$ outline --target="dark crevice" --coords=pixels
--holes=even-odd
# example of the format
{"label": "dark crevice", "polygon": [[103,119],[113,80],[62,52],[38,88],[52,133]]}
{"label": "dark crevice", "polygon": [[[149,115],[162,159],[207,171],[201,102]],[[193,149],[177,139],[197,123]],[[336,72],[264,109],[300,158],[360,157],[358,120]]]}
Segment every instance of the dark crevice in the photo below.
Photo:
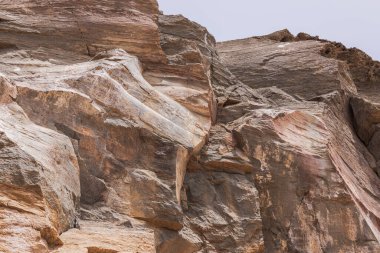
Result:
{"label": "dark crevice", "polygon": [[90,49],[88,44],[86,42],[86,48],[88,57],[89,56],[93,56],[91,53]]}
{"label": "dark crevice", "polygon": [[236,105],[240,103],[241,101],[228,98],[227,100],[223,105],[223,107],[226,107]]}
{"label": "dark crevice", "polygon": [[11,21],[12,20],[10,20],[3,18],[0,17],[0,23],[3,23]]}
{"label": "dark crevice", "polygon": [[67,136],[72,139],[79,140],[80,140],[80,138],[79,133],[73,130],[69,127],[63,124],[59,123],[56,123],[54,124],[57,130]]}
{"label": "dark crevice", "polygon": [[[353,98],[349,98],[348,103],[348,108],[347,112],[348,120],[350,124],[350,125],[358,138],[360,139],[360,138],[357,133],[358,132],[353,109],[351,103],[351,99]],[[364,141],[363,144],[364,146]]]}
{"label": "dark crevice", "polygon": [[[359,142],[361,142],[361,143],[366,150],[367,150],[368,154],[371,154],[375,159],[375,155],[369,150],[369,144],[376,132],[375,130],[372,134],[372,135],[369,136],[369,140],[367,145],[366,142],[366,141],[362,139],[358,133],[359,132],[357,122],[355,119],[355,117],[354,110],[351,104],[351,101],[352,97],[350,97],[348,102],[347,119],[352,131],[356,136]],[[380,170],[375,167],[376,168],[372,168],[378,177],[380,178]],[[368,162],[369,164],[371,163],[369,162]]]}
{"label": "dark crevice", "polygon": [[4,50],[8,50],[10,49],[14,50],[18,49],[16,45],[14,44],[4,42],[0,42],[0,51]]}

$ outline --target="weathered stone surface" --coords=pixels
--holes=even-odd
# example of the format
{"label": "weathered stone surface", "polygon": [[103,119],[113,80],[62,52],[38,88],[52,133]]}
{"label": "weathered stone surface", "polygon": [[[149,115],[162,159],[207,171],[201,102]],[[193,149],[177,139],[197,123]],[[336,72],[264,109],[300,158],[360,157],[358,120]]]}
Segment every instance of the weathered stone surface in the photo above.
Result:
{"label": "weathered stone surface", "polygon": [[224,171],[230,173],[236,173],[243,174],[252,172],[253,168],[252,163],[239,146],[236,139],[233,134],[221,126],[217,125],[210,130],[210,134],[208,143],[204,147],[201,152],[197,157],[193,157],[189,164],[189,169],[198,170],[203,170]]}
{"label": "weathered stone surface", "polygon": [[377,129],[376,125],[380,123],[380,104],[371,102],[371,101],[361,97],[353,97],[350,102],[354,115],[355,125],[358,135],[367,146],[374,135]]}
{"label": "weathered stone surface", "polygon": [[[3,3],[5,16],[13,15],[15,20],[3,23],[1,27],[9,36],[2,39],[16,46],[5,48],[2,52],[1,71],[8,79],[0,84],[4,90],[8,89],[8,80],[15,85],[19,97],[3,96],[4,101],[15,100],[34,122],[69,136],[74,147],[80,169],[82,214],[85,219],[115,221],[129,215],[149,222],[154,226],[178,230],[182,228],[182,211],[179,204],[187,162],[191,154],[198,152],[204,144],[210,127],[213,110],[213,95],[208,77],[208,70],[202,56],[196,56],[201,60],[196,65],[189,64],[186,57],[183,62],[169,62],[170,54],[164,55],[161,49],[164,39],[159,37],[157,3],[153,1],[142,4],[131,0],[123,4],[92,2],[94,6],[88,9],[81,5],[73,15],[70,10],[71,2],[53,2],[49,5],[30,1],[24,5],[30,12],[24,23],[18,22],[24,14],[9,3]],[[153,80],[171,80],[166,89],[147,82],[143,75],[149,78],[152,71],[162,75]],[[50,18],[46,13],[52,11],[62,19],[55,22],[44,22]],[[29,26],[39,31],[31,36],[30,30],[20,31],[19,26]],[[195,88],[185,84],[190,80],[198,84]],[[101,29],[104,34],[94,33],[93,28]],[[176,71],[181,80],[171,77]],[[89,52],[83,52],[82,47],[85,43]],[[126,49],[140,58],[128,54],[122,49]],[[47,43],[53,39],[59,41],[55,44]],[[83,30],[78,32],[78,21]],[[182,84],[185,89],[177,94]],[[55,28],[57,33],[46,32]],[[185,25],[192,23],[185,19]],[[111,48],[98,54],[94,53]],[[17,31],[20,36],[13,36]],[[195,95],[188,96],[189,92]],[[62,27],[67,22],[67,27]]]}
{"label": "weathered stone surface", "polygon": [[53,131],[36,125],[30,121],[19,106],[13,103],[0,105],[1,116],[0,123],[1,140],[0,149],[0,161],[1,165],[0,184],[1,191],[0,200],[0,251],[5,252],[47,252],[48,246],[56,246],[61,244],[58,234],[70,227],[75,218],[79,206],[80,192],[78,163],[69,139],[65,136]]}
{"label": "weathered stone surface", "polygon": [[323,57],[321,51],[325,45],[323,42],[310,40],[306,41],[290,42],[280,42],[269,39],[264,36],[263,38],[256,37],[240,40],[218,43],[218,51],[223,62],[240,81],[253,88],[259,88],[275,86],[294,96],[304,99],[309,99],[338,89],[350,92],[355,92],[356,88],[351,79],[347,65],[340,61]]}
{"label": "weathered stone surface", "polygon": [[353,112],[354,120],[354,125],[357,133],[359,137],[364,143],[373,156],[374,160],[372,167],[373,167],[379,176],[380,174],[380,137],[380,133],[379,129],[380,123],[380,104],[369,100],[365,98],[361,97],[353,97],[350,102],[351,107]]}
{"label": "weathered stone surface", "polygon": [[212,64],[212,57],[215,50],[215,39],[209,34],[205,28],[181,16],[168,16],[160,15],[158,21],[160,36],[160,41],[162,48],[167,56],[168,64],[159,66],[155,65],[148,65],[144,73],[144,77],[159,91],[171,97],[193,112],[215,120],[216,109],[215,108],[214,93],[212,89],[210,80]]}
{"label": "weathered stone surface", "polygon": [[102,222],[88,222],[82,222],[80,229],[72,229],[61,236],[63,246],[53,251],[55,253],[70,253],[75,252],[82,253],[131,253],[142,252],[151,253],[155,252],[154,241],[154,234],[151,229],[143,228],[128,228],[110,223]]}
{"label": "weathered stone surface", "polygon": [[242,253],[277,252],[359,252],[372,253],[380,251],[380,180],[376,172],[380,175],[379,127],[378,64],[359,50],[345,47],[304,33],[294,36],[286,29],[264,36],[219,43],[201,26],[181,16],[166,16],[159,13],[157,1],[54,1],[17,0],[0,2],[0,198],[0,252],[157,252],[161,253],[226,252]]}
{"label": "weathered stone surface", "polygon": [[[379,250],[378,237],[379,233],[377,208],[379,204],[379,179],[372,170],[374,160],[350,126],[348,96],[356,93],[356,89],[343,62],[326,61],[314,47],[318,41],[296,42],[291,37],[286,44],[279,42],[281,33],[262,37],[218,44],[223,60],[238,77],[252,87],[266,87],[272,84],[287,91],[290,95],[261,88],[255,91],[267,98],[267,105],[247,113],[224,126],[236,135],[236,139],[243,141],[242,148],[251,158],[259,161],[260,169],[254,169],[255,184],[259,192],[265,251],[271,252],[375,252]],[[339,70],[323,72],[325,66],[341,66],[347,78],[341,83],[334,81],[327,86],[319,87],[334,79],[339,80],[342,75]],[[265,63],[261,55],[274,54],[279,46],[287,49]],[[326,82],[319,82],[313,87],[307,86],[312,82],[322,77]],[[309,61],[301,63],[304,55],[310,56]],[[300,98],[316,100],[317,102],[298,101]],[[358,118],[365,123],[373,117]],[[235,99],[235,107],[245,99]],[[263,80],[260,72],[265,72]],[[344,217],[341,221],[336,217]],[[250,57],[244,58],[246,54]]]}
{"label": "weathered stone surface", "polygon": [[185,183],[187,198],[187,210],[185,214],[188,218],[191,228],[204,238],[204,246],[206,250],[220,252],[262,252],[264,247],[263,243],[261,215],[260,215],[258,194],[252,176],[248,176],[221,172],[201,172],[189,172]]}
{"label": "weathered stone surface", "polygon": [[[210,121],[202,116],[198,116],[155,89],[141,75],[141,68],[137,59],[120,50],[115,50],[99,55],[92,61],[74,64],[53,64],[42,62],[50,67],[35,67],[32,73],[23,68],[20,57],[10,57],[8,68],[4,67],[5,73],[9,74],[18,89],[17,102],[22,106],[33,120],[48,127],[58,130],[71,137],[78,156],[81,169],[82,195],[82,203],[89,204],[103,202],[119,212],[133,215],[136,213],[130,210],[132,194],[130,188],[136,187],[131,180],[132,171],[139,168],[154,171],[159,178],[163,179],[163,185],[175,194],[164,195],[161,203],[168,201],[168,206],[176,205],[176,189],[170,188],[176,185],[180,188],[183,177],[179,169],[182,165],[176,161],[182,159],[186,162],[187,152],[196,152],[204,142]],[[177,150],[187,149],[184,155],[178,156]],[[11,73],[13,68],[20,68],[17,75]],[[156,192],[146,192],[146,196],[155,196]],[[152,203],[146,199],[143,205],[148,205]],[[19,77],[25,70],[25,76]],[[138,216],[144,219],[150,218]]]}
{"label": "weathered stone surface", "polygon": [[131,209],[130,214],[134,217],[145,220],[159,227],[162,227],[174,230],[179,230],[183,227],[182,222],[183,217],[182,212],[176,201],[172,191],[169,187],[159,180],[157,176],[154,172],[145,170],[134,170],[131,176],[131,195],[130,199],[131,205]]}
{"label": "weathered stone surface", "polygon": [[[247,142],[247,152],[251,154],[261,162],[261,169],[255,172],[256,184],[260,193],[260,205],[262,209],[264,239],[267,252],[337,252],[341,249],[345,252],[355,252],[358,248],[365,252],[376,252],[379,248],[376,240],[360,213],[359,205],[355,205],[357,197],[362,198],[378,194],[378,180],[362,154],[352,143],[356,141],[357,145],[361,145],[348,129],[336,119],[331,123],[328,117],[332,115],[331,111],[322,112],[326,109],[323,105],[311,104],[309,108],[285,108],[278,110],[259,110],[252,115],[240,120],[235,123],[238,131]],[[378,203],[378,198],[374,199],[365,203]],[[357,160],[349,158],[357,156]],[[361,173],[356,172],[361,167]],[[342,221],[336,218],[342,216]],[[375,229],[373,233],[379,233]],[[363,209],[369,208],[375,210],[368,206]]]}
{"label": "weathered stone surface", "polygon": [[194,232],[189,229],[185,227],[185,228],[178,232],[170,230],[160,230],[156,231],[155,237],[156,245],[156,252],[161,253],[174,253],[178,252],[189,253],[201,251],[203,242]]}
{"label": "weathered stone surface", "polygon": [[364,95],[376,95],[373,89],[378,87],[380,80],[380,62],[374,60],[362,51],[356,48],[347,48],[340,43],[328,43],[322,52],[324,56],[338,59],[346,62],[349,67],[351,75],[359,91]]}
{"label": "weathered stone surface", "polygon": [[3,48],[10,48],[15,47],[21,49],[34,49],[40,47],[55,49],[63,49],[76,52],[80,54],[93,56],[98,52],[108,49],[122,48],[148,62],[166,62],[159,43],[159,35],[156,21],[158,16],[158,5],[155,0],[139,1],[128,0],[124,1],[113,0],[105,2],[98,0],[83,2],[68,0],[51,0],[47,1],[27,0],[11,1],[5,0],[0,3],[1,10],[0,15],[1,20],[0,31],[0,44],[4,45]]}
{"label": "weathered stone surface", "polygon": [[[194,153],[188,165],[188,172],[185,179],[184,188],[181,194],[181,202],[184,213],[184,228],[176,233],[161,230],[158,237],[159,239],[157,248],[159,252],[171,252],[170,250],[182,252],[196,252],[199,248],[199,243],[197,238],[201,238],[203,250],[221,252],[261,252],[263,248],[263,241],[257,197],[257,192],[251,177],[233,175],[237,173],[251,173],[252,166],[246,155],[242,152],[230,133],[222,129],[212,128],[208,134],[208,143],[199,153]],[[198,87],[211,85],[216,98],[209,99],[208,105],[213,123],[218,120],[216,105],[227,104],[233,90],[239,90],[244,94],[246,86],[241,83],[221,64],[216,51],[214,39],[207,32],[204,28],[180,16],[160,16],[159,20],[161,39],[165,53],[169,56],[169,62],[172,69],[173,79],[182,84],[183,77],[195,70],[205,74],[200,75],[192,74],[186,81],[186,87]],[[257,104],[263,103],[264,98],[250,89],[251,94],[247,94],[247,97],[256,96]],[[152,70],[144,73],[148,80],[154,82]],[[205,173],[207,169],[215,172]],[[168,238],[166,242],[162,242],[163,238]],[[253,231],[247,234],[243,231]],[[178,250],[176,245],[182,245]],[[192,232],[186,228],[191,227]],[[216,198],[215,203],[210,203]],[[245,218],[239,220],[240,216]],[[227,87],[230,92],[226,92]],[[200,100],[195,100],[193,104]]]}

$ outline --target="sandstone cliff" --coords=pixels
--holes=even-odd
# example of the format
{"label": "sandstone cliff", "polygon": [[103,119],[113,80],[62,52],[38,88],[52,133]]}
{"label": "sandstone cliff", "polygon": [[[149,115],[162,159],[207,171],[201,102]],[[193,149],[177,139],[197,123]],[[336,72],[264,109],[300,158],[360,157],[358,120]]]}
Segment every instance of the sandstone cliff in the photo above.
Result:
{"label": "sandstone cliff", "polygon": [[220,252],[252,253],[257,252],[353,252],[380,253],[380,64],[358,49],[348,49],[341,44],[324,40],[302,33],[295,36],[284,30],[265,36],[218,43],[205,28],[181,16],[166,16],[160,13],[156,0],[138,1],[3,0],[0,4],[0,252],[81,252],[85,253],[114,252],[148,252],[169,253]]}

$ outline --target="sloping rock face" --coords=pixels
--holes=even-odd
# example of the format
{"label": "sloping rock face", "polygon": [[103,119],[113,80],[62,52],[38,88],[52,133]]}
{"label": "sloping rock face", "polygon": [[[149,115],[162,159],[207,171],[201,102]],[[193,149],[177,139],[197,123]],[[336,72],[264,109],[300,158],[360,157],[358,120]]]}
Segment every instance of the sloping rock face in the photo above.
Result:
{"label": "sloping rock face", "polygon": [[328,59],[321,55],[320,51],[324,48],[324,44],[318,41],[313,40],[292,42],[279,42],[274,40],[263,38],[249,38],[244,40],[225,42],[220,44],[219,49],[223,63],[245,84],[253,88],[271,87],[276,86],[286,92],[301,99],[309,100],[314,97],[328,93],[335,90],[345,90],[353,93],[356,89],[348,72],[347,65],[343,62],[332,59]]}
{"label": "sloping rock face", "polygon": [[[362,141],[364,136],[372,135],[372,125],[376,123],[375,111],[369,106],[364,109],[358,105],[360,98],[352,78],[352,67],[345,62],[323,57],[323,50],[333,44],[315,39],[301,40],[296,38],[285,31],[281,31],[267,36],[220,43],[218,49],[223,62],[243,82],[274,103],[266,107],[253,110],[241,117],[227,124],[231,132],[236,132],[247,154],[259,162],[259,168],[253,171],[256,185],[259,191],[265,248],[266,252],[375,252],[379,250],[378,238],[379,234],[378,220],[379,192],[379,178],[375,173],[376,161]],[[275,91],[277,87],[287,92],[288,96]],[[239,100],[235,98],[232,107],[239,105]],[[358,110],[366,110],[367,115]],[[352,121],[356,127],[356,133],[352,125]],[[228,110],[229,104],[222,110]]]}
{"label": "sloping rock face", "polygon": [[20,106],[8,100],[17,96],[17,92],[7,79],[2,77],[1,81],[4,86],[8,84],[9,90],[3,89],[4,102],[1,106],[1,121],[0,125],[1,139],[1,163],[0,186],[1,190],[0,203],[1,231],[0,248],[1,252],[47,252],[47,246],[55,247],[62,244],[58,235],[72,226],[71,222],[79,209],[80,192],[79,171],[77,159],[68,137],[46,128],[34,124],[27,116]]}
{"label": "sloping rock face", "polygon": [[18,0],[0,2],[0,189],[0,252],[157,252],[161,253],[226,252],[247,253],[272,252],[380,252],[380,211],[379,98],[376,92],[380,80],[376,62],[359,50],[352,49],[305,34],[294,36],[285,30],[265,36],[219,43],[201,26],[181,16],[167,16],[160,14],[157,1],[55,1]]}
{"label": "sloping rock face", "polygon": [[97,53],[108,49],[123,48],[147,61],[158,62],[165,62],[165,56],[162,52],[159,42],[159,34],[157,26],[158,3],[154,0],[140,1],[124,1],[112,0],[107,2],[96,0],[81,2],[70,0],[60,0],[38,1],[30,0],[16,1],[3,0],[1,4],[0,18],[1,22],[1,31],[0,42],[1,48],[12,47],[34,49],[41,47],[52,49],[56,52],[57,49],[62,49],[85,55],[93,56]]}

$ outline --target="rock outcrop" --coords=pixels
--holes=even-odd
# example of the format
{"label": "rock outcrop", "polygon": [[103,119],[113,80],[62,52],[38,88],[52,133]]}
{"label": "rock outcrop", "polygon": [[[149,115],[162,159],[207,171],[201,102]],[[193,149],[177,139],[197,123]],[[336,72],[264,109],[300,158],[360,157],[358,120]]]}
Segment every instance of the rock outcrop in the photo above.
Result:
{"label": "rock outcrop", "polygon": [[260,37],[217,43],[205,28],[181,16],[168,16],[161,14],[156,1],[55,1],[17,0],[0,2],[0,189],[0,252],[156,252],[160,253],[227,252],[245,253],[274,252],[380,252],[380,128],[379,63],[357,49],[347,49],[341,44],[324,40],[303,33],[296,36],[284,30]]}
{"label": "rock outcrop", "polygon": [[[1,192],[0,201],[1,234],[0,247],[1,252],[45,252],[48,246],[54,247],[63,244],[57,235],[70,228],[79,208],[80,192],[79,171],[77,159],[68,137],[46,128],[37,125],[30,120],[20,106],[13,102],[5,102],[0,107],[1,115],[0,130],[1,134],[0,141],[1,166],[0,183]],[[8,93],[4,88],[2,96],[8,96],[13,98],[17,95],[14,88]],[[2,84],[7,83],[12,87],[8,80],[2,77]]]}
{"label": "rock outcrop", "polygon": [[[379,250],[378,242],[379,232],[378,222],[379,190],[379,178],[375,173],[376,161],[366,146],[376,124],[376,110],[369,106],[365,107],[358,105],[362,99],[351,77],[356,75],[350,70],[356,66],[351,66],[345,62],[323,57],[323,49],[330,46],[330,42],[317,40],[298,40],[293,37],[283,40],[283,30],[276,36],[272,35],[220,43],[218,49],[224,64],[243,82],[267,98],[281,102],[251,111],[233,122],[228,123],[230,130],[239,133],[239,139],[243,141],[247,153],[260,162],[260,169],[255,169],[257,187],[262,196],[260,204],[263,223],[263,231],[266,250],[271,252],[375,252]],[[275,86],[291,94],[285,101],[284,93],[273,95],[273,91],[268,92],[266,86]],[[355,213],[362,215],[353,219]]]}

